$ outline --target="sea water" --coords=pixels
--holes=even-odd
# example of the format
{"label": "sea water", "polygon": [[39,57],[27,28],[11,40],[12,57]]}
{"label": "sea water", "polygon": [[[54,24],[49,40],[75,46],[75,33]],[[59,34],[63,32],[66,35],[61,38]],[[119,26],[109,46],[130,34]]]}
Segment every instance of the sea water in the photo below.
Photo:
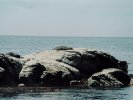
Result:
{"label": "sea water", "polygon": [[[22,55],[30,54],[31,53],[40,51],[53,49],[54,47],[61,46],[67,46],[75,48],[85,48],[96,49],[102,51],[107,52],[114,56],[118,59],[120,60],[124,60],[128,62],[128,69],[129,73],[133,73],[133,38],[129,37],[55,37],[37,36],[0,36],[0,52],[3,53],[13,52]],[[51,88],[53,89],[48,88],[44,88],[37,90],[33,88],[26,91],[21,92],[16,90],[15,93],[13,89],[7,88],[6,90],[0,89],[0,99],[2,99],[9,100],[7,99],[15,100],[13,99],[22,100],[32,99],[45,100],[86,100],[90,99],[91,100],[95,99],[99,100],[133,100],[133,95],[132,97],[133,91],[133,87],[132,86],[123,88],[107,89],[99,89],[79,88]]]}

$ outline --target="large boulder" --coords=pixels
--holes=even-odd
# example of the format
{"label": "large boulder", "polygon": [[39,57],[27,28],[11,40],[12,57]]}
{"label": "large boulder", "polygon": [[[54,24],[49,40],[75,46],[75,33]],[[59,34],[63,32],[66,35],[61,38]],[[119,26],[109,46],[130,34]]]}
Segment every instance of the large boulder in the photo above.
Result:
{"label": "large boulder", "polygon": [[18,79],[19,81],[18,75],[19,77],[19,72],[21,71],[22,65],[21,63],[15,60],[10,58],[3,54],[0,54],[0,79],[1,83],[0,81],[0,86],[14,86],[18,84]]}
{"label": "large boulder", "polygon": [[38,84],[40,82],[40,78],[42,74],[45,69],[44,66],[38,63],[34,63],[30,65],[27,65],[23,66],[23,67],[19,75],[19,82],[20,84],[24,84],[28,86],[30,86]]}
{"label": "large boulder", "polygon": [[105,69],[100,72],[94,74],[89,78],[87,83],[89,87],[117,87],[128,86],[130,84],[130,80],[131,80],[129,76],[127,75],[128,74],[118,69],[112,68],[107,68],[109,69]]}
{"label": "large boulder", "polygon": [[115,68],[123,70],[125,72],[127,72],[127,63],[124,61],[120,61],[116,59],[116,58],[105,52],[93,50],[94,51],[85,50],[87,51],[83,51],[81,55],[81,61],[79,66],[78,69],[84,73],[87,74],[88,78],[89,77],[93,74],[107,68]]}
{"label": "large boulder", "polygon": [[42,84],[42,85],[53,86],[68,86],[71,80],[78,79],[80,79],[80,74],[79,70],[78,70],[75,68],[63,63],[55,61],[46,60],[42,62],[39,62],[44,65],[45,65],[46,71],[45,70],[41,76]]}

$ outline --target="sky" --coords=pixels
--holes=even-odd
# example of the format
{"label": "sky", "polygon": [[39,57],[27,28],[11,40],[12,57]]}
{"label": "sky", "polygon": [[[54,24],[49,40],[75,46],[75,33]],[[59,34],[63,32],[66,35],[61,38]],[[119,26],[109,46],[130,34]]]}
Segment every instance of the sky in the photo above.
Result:
{"label": "sky", "polygon": [[133,37],[133,0],[0,0],[0,35],[20,35],[49,36],[92,36],[111,37]]}

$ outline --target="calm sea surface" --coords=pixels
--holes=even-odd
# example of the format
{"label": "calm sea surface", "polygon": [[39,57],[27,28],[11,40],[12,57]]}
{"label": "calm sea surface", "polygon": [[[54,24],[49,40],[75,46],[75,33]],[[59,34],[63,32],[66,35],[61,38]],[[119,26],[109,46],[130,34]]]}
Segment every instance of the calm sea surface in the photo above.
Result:
{"label": "calm sea surface", "polygon": [[[1,53],[14,52],[19,54],[24,55],[31,53],[45,50],[49,50],[57,46],[63,45],[70,46],[76,48],[88,48],[101,50],[109,53],[114,56],[118,59],[127,61],[129,64],[129,73],[133,73],[133,38],[118,38],[110,37],[112,38],[102,37],[47,37],[21,36],[22,37],[16,36],[0,36],[0,51]],[[4,89],[0,89],[0,99],[7,100],[11,99],[12,100],[16,99],[19,100],[25,100],[29,99],[40,100],[89,100],[87,99],[94,100],[133,100],[133,88],[131,85],[131,87],[112,89],[98,89],[72,88],[48,88],[36,89],[30,88],[25,91],[16,90],[9,88]]]}

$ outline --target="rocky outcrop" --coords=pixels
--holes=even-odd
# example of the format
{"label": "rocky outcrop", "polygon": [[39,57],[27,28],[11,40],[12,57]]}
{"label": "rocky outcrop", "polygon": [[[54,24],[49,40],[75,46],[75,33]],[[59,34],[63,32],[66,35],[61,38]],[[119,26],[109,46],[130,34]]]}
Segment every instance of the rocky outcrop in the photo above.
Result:
{"label": "rocky outcrop", "polygon": [[[43,73],[40,78],[40,84],[44,86],[63,86],[65,85],[76,84],[72,81],[74,80],[78,80],[87,79],[93,75],[94,74],[108,68],[116,68],[121,70],[126,73],[127,73],[127,63],[124,61],[120,61],[118,60],[114,57],[107,53],[100,51],[85,49],[78,49],[66,50],[62,50],[54,49],[56,50],[52,50],[41,52],[35,53],[30,55],[24,56],[23,62],[25,62],[25,64],[30,63],[30,65],[35,64],[33,63],[38,63],[42,65],[44,67],[45,71],[43,71]],[[75,81],[78,83],[85,83],[83,82],[79,82]],[[25,73],[25,71],[23,72],[20,73]]]}
{"label": "rocky outcrop", "polygon": [[91,87],[117,87],[128,86],[130,83],[130,77],[124,72],[118,69],[112,68],[107,68],[109,69],[105,69],[100,72],[93,74],[88,80],[88,86]]}
{"label": "rocky outcrop", "polygon": [[[123,85],[123,86],[128,84],[128,81],[127,84],[123,78],[127,78],[128,78],[128,76],[127,72],[128,68],[126,61],[120,61],[116,59],[116,58],[105,52],[94,50],[80,48],[80,49],[63,46],[58,47],[52,50],[40,52],[35,53],[21,57],[15,55],[18,55],[10,53],[5,55],[3,54],[0,55],[0,80],[2,80],[0,84],[1,87],[3,83],[4,84],[8,84],[8,83],[16,85],[17,84],[21,84],[18,86],[61,86],[78,85],[78,84],[86,86],[87,82],[87,86],[92,86],[88,84],[91,84],[92,81],[87,81],[93,79],[92,77],[97,73],[103,73],[103,71],[102,70],[110,68],[114,68],[120,71],[113,70],[111,74],[110,73],[104,74],[106,78],[106,76],[108,76],[112,77],[112,81],[110,80],[112,82],[116,80]],[[99,85],[101,81],[98,81],[97,81],[97,83],[99,82]],[[112,86],[111,82],[109,85]],[[7,78],[3,78],[3,76],[5,77]],[[114,73],[118,72],[117,73],[117,74]],[[122,79],[121,76],[123,77]]]}

